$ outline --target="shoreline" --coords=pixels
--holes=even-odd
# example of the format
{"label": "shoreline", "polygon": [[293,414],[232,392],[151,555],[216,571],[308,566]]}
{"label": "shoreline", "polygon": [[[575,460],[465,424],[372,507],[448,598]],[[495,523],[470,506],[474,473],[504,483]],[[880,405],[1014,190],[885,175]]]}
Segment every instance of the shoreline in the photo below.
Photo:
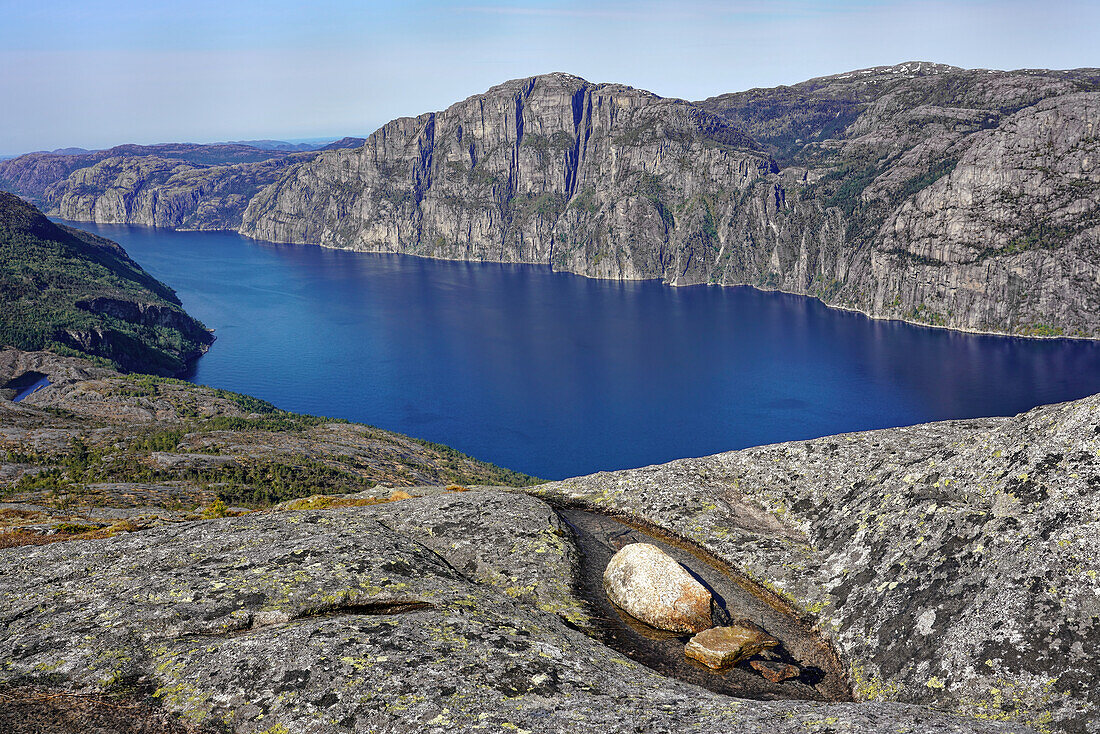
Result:
{"label": "shoreline", "polygon": [[745,282],[731,283],[677,283],[658,276],[633,278],[625,277],[603,277],[566,269],[559,269],[551,263],[527,260],[479,260],[375,249],[364,249],[336,246],[317,243],[268,240],[246,234],[237,229],[220,228],[216,229],[181,228],[132,223],[100,222],[92,220],[71,220],[54,217],[60,221],[74,225],[89,224],[112,226],[134,226],[178,232],[191,232],[232,233],[256,243],[304,247],[317,247],[328,250],[375,255],[394,255],[438,261],[510,265],[530,265],[548,267],[555,273],[564,273],[593,280],[617,282],[634,282],[657,281],[669,287],[682,288],[701,286],[725,288],[745,287],[764,293],[776,293],[812,299],[831,309],[859,314],[871,320],[898,323],[962,334],[1036,340],[1055,340],[1100,342],[1100,336],[1027,334],[932,324],[893,316],[877,315],[860,308],[830,303],[815,295],[776,288],[767,288]]}
{"label": "shoreline", "polygon": [[669,287],[682,288],[703,286],[707,287],[730,288],[746,287],[762,293],[777,293],[815,300],[827,308],[859,314],[871,320],[900,323],[963,334],[1037,340],[1055,340],[1100,342],[1100,334],[1095,336],[1079,335],[1052,335],[1024,334],[931,324],[892,316],[876,315],[859,308],[829,303],[816,295],[774,288],[765,288],[749,283],[677,283],[658,277],[621,278],[601,277],[571,270],[558,269],[553,264],[539,261],[516,260],[512,261],[492,260],[475,260],[445,257],[425,254],[339,247],[315,243],[302,243],[265,240],[245,234],[237,230],[173,230],[178,231],[214,231],[233,232],[253,242],[292,246],[317,247],[328,250],[380,255],[395,255],[439,261],[513,265],[535,265],[550,268],[552,272],[569,274],[593,280],[617,282],[636,282],[657,281]]}

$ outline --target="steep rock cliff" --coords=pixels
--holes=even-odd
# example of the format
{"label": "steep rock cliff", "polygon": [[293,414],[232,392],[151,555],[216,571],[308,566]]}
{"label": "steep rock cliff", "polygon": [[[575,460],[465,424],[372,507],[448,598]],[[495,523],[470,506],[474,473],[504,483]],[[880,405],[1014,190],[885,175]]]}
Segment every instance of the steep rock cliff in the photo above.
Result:
{"label": "steep rock cliff", "polygon": [[31,153],[0,162],[0,189],[11,192],[38,204],[42,203],[47,189],[73,172],[109,158],[131,158],[152,157],[182,161],[209,166],[256,162],[286,156],[286,151],[268,150],[240,144],[208,144],[172,143],[148,146],[128,144],[97,151],[83,151],[67,154],[63,151]]}
{"label": "steep rock cliff", "polygon": [[204,229],[237,228],[247,236],[281,242],[455,259],[540,263],[593,277],[621,279],[658,278],[674,284],[742,284],[814,296],[828,303],[882,317],[968,330],[1037,335],[1100,336],[1100,215],[1099,70],[996,72],[914,62],[813,79],[790,87],[756,89],[691,103],[613,84],[596,84],[562,73],[509,81],[439,112],[390,121],[359,146],[260,162],[212,166],[170,158],[184,153],[159,151],[155,157],[54,156],[40,160],[31,177],[25,157],[0,164],[0,186],[33,184],[54,213],[73,219]]}
{"label": "steep rock cliff", "polygon": [[691,104],[616,85],[595,85],[561,73],[506,83],[435,114],[396,120],[375,133],[361,149],[324,154],[292,168],[248,205],[241,232],[262,239],[448,258],[549,263],[559,269],[602,278],[660,278],[675,284],[745,284],[820,297],[824,302],[881,316],[969,330],[1095,336],[1100,328],[1096,210],[1100,197],[1096,126],[1100,95],[1096,72],[984,72],[930,64],[905,64],[813,80],[797,87],[747,92]]}
{"label": "steep rock cliff", "polygon": [[[712,246],[713,210],[747,195],[753,182],[774,172],[774,164],[748,136],[693,105],[618,85],[595,85],[562,73],[507,83],[437,113],[396,120],[381,128],[358,150],[328,152],[289,171],[250,203],[241,232],[250,236],[281,242],[313,242],[327,246],[461,259],[552,263],[557,267],[600,277],[632,278],[685,275],[704,280],[697,252]],[[707,200],[718,192],[722,203]]]}
{"label": "steep rock cliff", "polygon": [[999,72],[912,63],[816,79],[788,88],[756,90],[709,99],[699,104],[750,133],[785,165],[784,173],[803,173],[804,185],[792,188],[789,196],[829,207],[842,217],[849,268],[834,280],[825,270],[816,288],[800,272],[775,275],[781,289],[818,295],[831,304],[856,308],[875,315],[965,329],[1030,334],[1097,335],[1096,207],[1100,197],[1095,131],[1100,73],[1096,70]]}
{"label": "steep rock cliff", "polygon": [[286,167],[300,161],[300,154],[251,163],[222,166],[209,166],[155,156],[139,157],[112,157],[75,171],[66,178],[48,187],[43,195],[46,205],[61,217],[70,220],[144,225],[185,229],[236,229],[240,226],[242,213],[253,196],[264,186],[273,182]]}

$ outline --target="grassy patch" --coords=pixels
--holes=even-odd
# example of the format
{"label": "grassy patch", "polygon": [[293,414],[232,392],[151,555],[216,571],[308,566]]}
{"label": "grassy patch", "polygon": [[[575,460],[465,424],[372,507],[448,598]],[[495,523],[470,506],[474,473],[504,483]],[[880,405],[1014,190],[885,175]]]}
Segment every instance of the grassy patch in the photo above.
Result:
{"label": "grassy patch", "polygon": [[474,459],[448,446],[424,440],[412,438],[409,439],[428,448],[440,456],[436,463],[441,465],[446,480],[458,485],[479,484],[522,487],[531,486],[544,483],[546,481],[525,474]]}
{"label": "grassy patch", "polygon": [[831,172],[822,178],[822,183],[839,181],[839,185],[824,199],[827,207],[839,207],[847,217],[852,217],[856,210],[861,205],[863,192],[881,173],[881,167],[876,163],[858,166],[854,164],[849,164]]}

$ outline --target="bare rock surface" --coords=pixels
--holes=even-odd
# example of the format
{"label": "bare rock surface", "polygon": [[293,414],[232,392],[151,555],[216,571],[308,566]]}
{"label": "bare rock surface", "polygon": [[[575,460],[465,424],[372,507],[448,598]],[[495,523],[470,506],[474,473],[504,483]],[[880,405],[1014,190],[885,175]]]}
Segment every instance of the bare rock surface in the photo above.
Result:
{"label": "bare rock surface", "polygon": [[[193,729],[245,732],[298,731],[443,732],[500,730],[610,732],[689,730],[703,732],[803,732],[823,727],[852,732],[923,731],[966,732],[1019,731],[1004,724],[957,719],[919,707],[882,703],[742,702],[666,678],[625,658],[566,624],[561,617],[463,571],[421,541],[426,527],[445,528],[452,514],[474,516],[477,506],[492,506],[496,527],[480,544],[481,565],[517,576],[546,577],[560,573],[567,545],[546,544],[539,567],[524,570],[528,553],[512,553],[515,540],[556,531],[545,504],[489,491],[460,493],[446,499],[412,498],[396,504],[313,511],[267,513],[173,525],[104,539],[0,551],[0,642],[0,687],[96,694],[109,690],[129,690]],[[412,535],[391,528],[398,505],[416,518]],[[463,537],[459,523],[449,530],[452,544]]]}
{"label": "bare rock surface", "polygon": [[[1098,518],[1100,395],[1011,418],[940,423],[771,446],[542,485],[526,492],[631,518],[697,544],[775,592],[771,602],[815,619],[848,667],[859,704],[741,700],[656,673],[580,632],[592,618],[573,585],[579,553],[559,511],[516,491],[412,488],[458,468],[489,479],[498,472],[375,429],[283,413],[256,400],[160,378],[127,378],[80,360],[9,350],[0,352],[0,378],[32,370],[48,375],[52,384],[19,404],[0,399],[1,476],[12,490],[0,510],[2,530],[42,525],[48,543],[0,550],[0,723],[14,701],[36,716],[73,694],[124,698],[189,726],[242,731],[474,731],[512,726],[533,731],[937,731],[1096,732],[1100,672],[1092,649],[1100,616]],[[292,465],[297,473],[330,461],[344,497],[316,496],[293,505],[302,509],[197,521],[179,497],[209,489],[154,463],[152,451],[238,457],[241,469]],[[627,535],[610,528],[594,583]],[[79,502],[104,505],[75,516]],[[387,487],[362,487],[362,475]]]}
{"label": "bare rock surface", "polygon": [[45,204],[65,219],[106,223],[133,223],[182,229],[233,230],[240,226],[243,212],[252,198],[260,189],[276,180],[287,167],[312,154],[306,153],[260,161],[211,166],[154,155],[139,157],[114,157],[101,160],[88,167],[76,170],[65,179],[50,186],[44,194]]}
{"label": "bare rock surface", "polygon": [[[576,624],[588,624],[588,614],[574,593],[573,582],[577,572],[578,554],[569,530],[551,508],[539,500],[521,495],[482,491],[428,493],[431,488],[413,488],[417,501],[381,505],[371,511],[378,521],[428,547],[466,576],[544,611],[557,614]],[[531,518],[529,525],[516,522],[517,515]]]}
{"label": "bare rock surface", "polygon": [[779,444],[626,471],[603,473],[542,485],[531,490],[543,496],[618,512],[689,538],[775,591],[777,597],[815,620],[849,662],[856,698],[903,701],[1065,732],[1100,732],[1100,659],[1092,652],[1100,625],[1100,395],[1037,409],[1015,417],[946,422]]}
{"label": "bare rock surface", "polygon": [[700,632],[712,626],[711,617],[711,593],[673,559],[656,546],[648,543],[634,543],[625,546],[612,557],[603,575],[603,585],[610,600],[631,615],[655,628],[676,632]]}

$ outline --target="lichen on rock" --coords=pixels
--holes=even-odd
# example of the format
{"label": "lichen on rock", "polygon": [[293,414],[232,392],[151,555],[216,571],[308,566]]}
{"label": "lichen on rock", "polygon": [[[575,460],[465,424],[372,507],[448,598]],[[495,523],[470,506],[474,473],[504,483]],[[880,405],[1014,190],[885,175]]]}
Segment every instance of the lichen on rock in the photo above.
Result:
{"label": "lichen on rock", "polygon": [[[917,707],[894,704],[827,704],[809,701],[742,702],[659,675],[599,643],[545,607],[557,587],[540,597],[538,586],[566,570],[568,553],[523,551],[530,539],[555,528],[549,506],[498,491],[475,490],[358,507],[261,513],[166,526],[99,540],[0,551],[0,658],[0,686],[33,684],[76,693],[99,693],[120,682],[152,693],[149,702],[189,727],[246,734],[280,731],[456,732],[494,730],[605,732],[692,730],[716,734],[727,731],[801,733],[827,719],[846,732],[928,730],[975,733],[1020,731],[1012,726],[969,721]],[[467,567],[462,535],[480,508],[496,515],[496,527],[477,538],[481,559]],[[512,596],[492,579],[505,573],[537,587],[527,598]],[[530,555],[549,556],[551,563],[532,563]],[[572,542],[559,535],[563,550]]]}
{"label": "lichen on rock", "polygon": [[1100,517],[1100,399],[1099,395],[1072,402],[1041,407],[1015,417],[953,421],[778,444],[631,470],[596,474],[538,486],[531,492],[564,502],[596,505],[688,538],[774,591],[775,601],[813,618],[849,664],[856,698],[916,703],[974,716],[1019,722],[1053,732],[1100,732],[1100,658],[1090,653],[1100,626]]}

